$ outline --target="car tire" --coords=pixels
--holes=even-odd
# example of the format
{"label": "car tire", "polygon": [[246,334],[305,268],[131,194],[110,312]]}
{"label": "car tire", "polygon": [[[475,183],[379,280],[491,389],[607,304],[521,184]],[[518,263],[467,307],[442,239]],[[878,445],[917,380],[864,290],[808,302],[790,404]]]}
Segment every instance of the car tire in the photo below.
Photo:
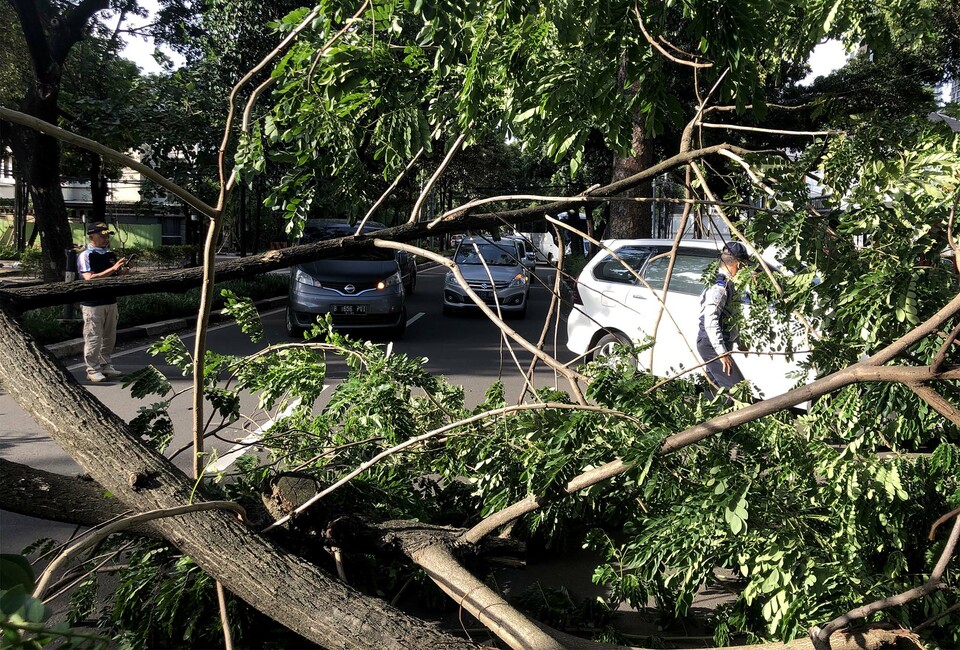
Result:
{"label": "car tire", "polygon": [[291,338],[303,339],[303,335],[306,330],[295,323],[290,307],[288,306],[285,311],[285,326],[287,335]]}
{"label": "car tire", "polygon": [[[609,332],[599,339],[592,354],[592,360],[596,361],[606,359],[611,361],[615,361],[620,358],[613,354],[613,348],[617,345],[630,345],[631,341],[626,336],[619,332]],[[629,355],[630,362],[635,366],[637,362],[636,355]]]}

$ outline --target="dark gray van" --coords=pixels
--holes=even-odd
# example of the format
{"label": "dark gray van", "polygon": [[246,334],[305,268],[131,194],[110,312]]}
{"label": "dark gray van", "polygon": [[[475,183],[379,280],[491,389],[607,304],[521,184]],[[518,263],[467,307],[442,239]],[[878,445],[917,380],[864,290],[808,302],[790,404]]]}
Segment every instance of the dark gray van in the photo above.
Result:
{"label": "dark gray van", "polygon": [[[286,316],[287,335],[298,337],[316,322],[317,317],[328,313],[332,315],[334,326],[339,330],[349,331],[368,330],[384,330],[393,338],[400,338],[405,331],[407,318],[405,305],[406,287],[412,292],[416,282],[416,269],[412,256],[385,249],[374,249],[360,254],[352,253],[347,257],[331,257],[295,266],[291,269]],[[303,233],[298,243],[310,243],[352,235],[357,227],[344,220],[311,219],[306,222]],[[363,232],[367,233],[386,228],[383,224],[368,221]]]}

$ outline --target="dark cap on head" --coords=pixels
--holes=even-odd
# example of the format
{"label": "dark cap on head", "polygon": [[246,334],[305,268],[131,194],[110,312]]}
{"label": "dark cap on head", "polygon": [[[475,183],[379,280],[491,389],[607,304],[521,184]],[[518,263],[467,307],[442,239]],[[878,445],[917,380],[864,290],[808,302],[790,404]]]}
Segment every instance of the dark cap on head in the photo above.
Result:
{"label": "dark cap on head", "polygon": [[114,235],[114,232],[110,230],[108,224],[101,222],[96,222],[89,225],[87,229],[87,235],[101,234]]}
{"label": "dark cap on head", "polygon": [[726,254],[742,263],[748,263],[750,259],[749,253],[746,247],[742,243],[736,242],[730,242],[725,245],[722,250],[722,254]]}

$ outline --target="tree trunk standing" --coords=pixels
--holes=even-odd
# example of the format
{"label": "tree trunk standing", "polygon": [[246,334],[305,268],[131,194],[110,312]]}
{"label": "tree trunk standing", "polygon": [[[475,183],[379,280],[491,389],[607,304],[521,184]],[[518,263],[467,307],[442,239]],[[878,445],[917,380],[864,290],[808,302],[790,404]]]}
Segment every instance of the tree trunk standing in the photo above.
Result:
{"label": "tree trunk standing", "polygon": [[91,191],[92,214],[90,222],[106,222],[106,202],[108,187],[107,181],[102,172],[102,160],[101,156],[92,153],[88,153],[89,167],[89,180]]}
{"label": "tree trunk standing", "polygon": [[[652,236],[651,203],[627,201],[611,201],[609,210],[610,214],[604,238],[647,238]],[[633,155],[624,157],[619,155],[614,155],[612,183],[637,174],[650,167],[653,161],[653,141],[647,138],[642,116],[634,115],[632,141]],[[649,197],[653,189],[651,181],[646,181],[637,187],[626,192],[621,196],[628,197]]]}
{"label": "tree trunk standing", "polygon": [[[60,180],[60,146],[57,140],[26,128],[13,125],[15,133],[13,151],[23,171],[23,178],[32,199],[35,222],[30,244],[39,235],[43,257],[41,266],[43,279],[47,281],[58,281],[64,279],[65,263],[64,251],[73,245]],[[24,112],[48,121],[56,121],[56,97],[45,100],[34,90],[23,108]]]}
{"label": "tree trunk standing", "polygon": [[[95,13],[108,8],[109,0],[83,0],[75,6],[68,5],[60,15],[48,0],[9,0],[17,15],[30,55],[35,81],[27,90],[22,108],[25,113],[56,125],[58,117],[58,103],[63,65],[71,48],[83,38],[85,25]],[[43,252],[42,271],[46,281],[63,280],[65,268],[64,251],[73,245],[61,188],[60,167],[60,145],[56,139],[14,124],[13,151],[20,164],[33,201],[35,218]]]}
{"label": "tree trunk standing", "polygon": [[[609,215],[604,238],[647,238],[652,236],[652,212],[650,203],[626,201],[615,201],[610,204]],[[644,115],[636,111],[632,117],[631,152],[629,156],[614,155],[613,160],[612,183],[634,175],[647,169],[653,164],[653,141],[647,137]],[[624,193],[622,197],[649,197],[652,192],[652,178]],[[621,60],[618,75],[618,82],[621,88],[625,86],[627,61],[624,56]],[[639,90],[638,86],[634,85],[626,92],[633,96]]]}

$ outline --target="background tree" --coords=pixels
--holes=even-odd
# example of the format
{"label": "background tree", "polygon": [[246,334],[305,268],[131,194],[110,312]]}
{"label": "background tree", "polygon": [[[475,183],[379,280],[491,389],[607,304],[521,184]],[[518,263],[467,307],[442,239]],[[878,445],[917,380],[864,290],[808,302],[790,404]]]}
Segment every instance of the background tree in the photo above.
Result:
{"label": "background tree", "polygon": [[[47,0],[9,0],[17,16],[26,43],[33,75],[22,96],[21,110],[26,113],[50,123],[57,123],[63,71],[70,51],[84,36],[94,15],[108,8],[108,0],[83,0],[75,5],[54,3]],[[5,142],[11,148],[29,188],[43,252],[43,277],[48,280],[58,280],[64,278],[65,260],[64,252],[73,246],[61,189],[60,145],[56,139],[16,125],[6,128]]]}

